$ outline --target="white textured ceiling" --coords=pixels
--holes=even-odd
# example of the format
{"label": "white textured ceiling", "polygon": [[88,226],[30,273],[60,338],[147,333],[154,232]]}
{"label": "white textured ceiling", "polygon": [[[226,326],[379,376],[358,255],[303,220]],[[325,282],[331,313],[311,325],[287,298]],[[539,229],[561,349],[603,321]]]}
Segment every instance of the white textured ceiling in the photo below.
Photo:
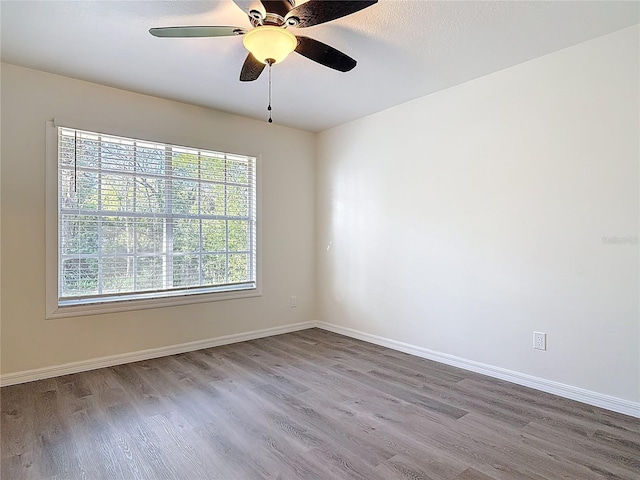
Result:
{"label": "white textured ceiling", "polygon": [[[292,31],[327,43],[358,60],[357,68],[347,73],[340,73],[317,64],[295,53],[273,68],[273,114],[275,123],[313,131],[319,131],[602,35],[636,24],[640,21],[640,3],[603,1],[509,1],[487,2],[380,0],[378,4],[350,16],[322,25]],[[0,4],[2,61],[138,92],[208,107],[260,119],[266,119],[267,71],[255,82],[242,83],[237,79],[246,54],[240,37],[175,39],[155,38],[148,33],[149,27],[187,25],[229,25],[250,27],[246,16],[231,0],[207,1],[16,1],[2,0]]]}

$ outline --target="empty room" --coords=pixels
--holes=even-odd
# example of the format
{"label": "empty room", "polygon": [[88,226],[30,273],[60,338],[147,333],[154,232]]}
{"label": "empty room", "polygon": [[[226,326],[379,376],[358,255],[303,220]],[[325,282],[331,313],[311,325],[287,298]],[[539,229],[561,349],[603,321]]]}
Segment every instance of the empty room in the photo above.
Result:
{"label": "empty room", "polygon": [[0,447],[2,480],[206,480],[397,480],[640,480],[640,1],[183,0],[163,1],[0,1]]}

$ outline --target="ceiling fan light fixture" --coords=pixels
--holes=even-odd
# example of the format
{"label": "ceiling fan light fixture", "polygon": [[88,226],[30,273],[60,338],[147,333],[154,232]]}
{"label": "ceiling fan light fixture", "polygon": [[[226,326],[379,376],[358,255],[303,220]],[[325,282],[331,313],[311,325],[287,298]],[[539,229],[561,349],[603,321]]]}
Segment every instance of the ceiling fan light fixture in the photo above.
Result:
{"label": "ceiling fan light fixture", "polygon": [[269,59],[274,63],[278,63],[285,59],[297,46],[298,41],[292,33],[281,27],[266,25],[254,28],[243,36],[243,43],[246,49],[259,61],[267,65]]}

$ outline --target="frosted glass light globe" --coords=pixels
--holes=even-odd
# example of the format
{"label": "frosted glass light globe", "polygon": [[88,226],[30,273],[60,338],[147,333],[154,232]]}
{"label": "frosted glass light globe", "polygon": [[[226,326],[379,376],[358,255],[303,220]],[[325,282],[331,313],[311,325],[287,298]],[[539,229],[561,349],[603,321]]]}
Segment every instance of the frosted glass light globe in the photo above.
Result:
{"label": "frosted glass light globe", "polygon": [[270,58],[275,63],[281,62],[297,47],[297,40],[295,35],[283,28],[269,25],[263,25],[255,28],[247,32],[243,37],[243,43],[246,49],[259,61],[266,64]]}

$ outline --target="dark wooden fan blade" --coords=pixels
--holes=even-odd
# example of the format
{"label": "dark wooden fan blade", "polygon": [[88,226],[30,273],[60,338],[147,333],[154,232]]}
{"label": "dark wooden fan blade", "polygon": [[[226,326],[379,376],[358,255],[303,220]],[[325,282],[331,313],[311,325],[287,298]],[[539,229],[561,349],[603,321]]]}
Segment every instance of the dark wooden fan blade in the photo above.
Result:
{"label": "dark wooden fan blade", "polygon": [[308,0],[308,1],[292,9],[287,16],[287,18],[296,17],[300,22],[295,26],[301,28],[308,27],[331,21],[354,13],[377,3],[377,0],[357,0],[351,1],[329,0]]}
{"label": "dark wooden fan blade", "polygon": [[149,33],[156,37],[171,38],[207,37],[221,37],[228,36],[243,35],[247,30],[241,27],[225,26],[179,26],[177,27],[168,27],[150,28]]}
{"label": "dark wooden fan blade", "polygon": [[261,0],[261,1],[267,13],[273,13],[279,15],[284,18],[288,14],[292,7],[291,3],[287,0]]}
{"label": "dark wooden fan blade", "polygon": [[309,37],[297,36],[298,41],[298,45],[294,51],[316,62],[328,67],[342,72],[346,72],[351,70],[355,67],[357,63],[354,59],[332,47]]}
{"label": "dark wooden fan blade", "polygon": [[246,82],[256,80],[260,75],[264,69],[266,65],[263,63],[255,59],[255,58],[250,52],[244,62],[240,75],[240,81]]}

